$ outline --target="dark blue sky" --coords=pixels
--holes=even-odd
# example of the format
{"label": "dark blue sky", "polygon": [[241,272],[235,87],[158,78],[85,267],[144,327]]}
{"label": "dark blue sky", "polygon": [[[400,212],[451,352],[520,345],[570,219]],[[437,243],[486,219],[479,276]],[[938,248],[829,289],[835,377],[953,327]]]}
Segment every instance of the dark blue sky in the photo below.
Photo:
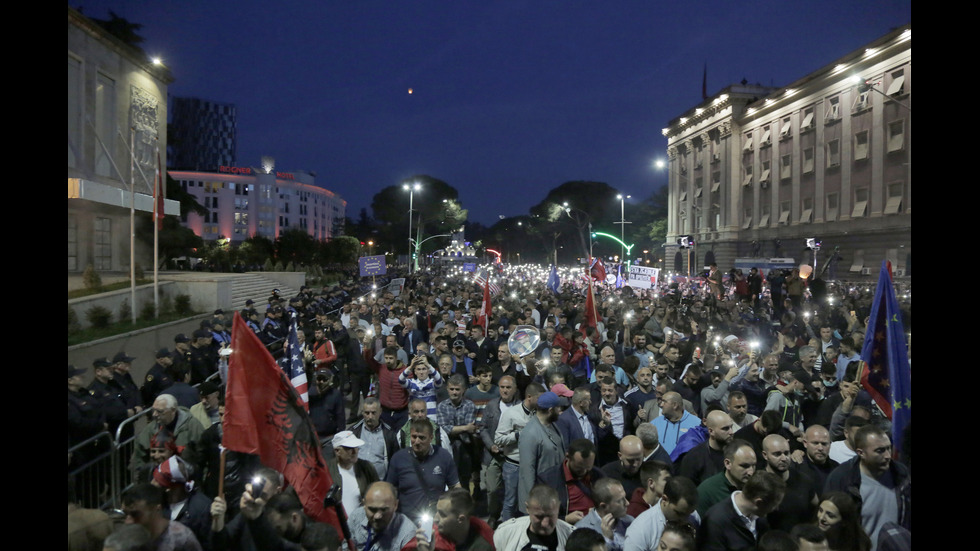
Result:
{"label": "dark blue sky", "polygon": [[238,105],[238,165],[257,166],[261,155],[275,156],[278,170],[314,170],[318,184],[341,194],[348,202],[348,215],[354,218],[378,190],[419,172],[432,175],[457,188],[471,219],[492,225],[499,215],[522,215],[551,189],[568,180],[598,179],[641,199],[667,180],[651,167],[653,159],[664,157],[666,141],[660,133],[666,122],[701,101],[702,70],[706,62],[708,94],[740,80],[782,86],[911,21],[911,0],[834,0],[795,2],[783,0],[675,2],[643,1],[578,2],[512,1],[223,1],[71,0],[88,15],[104,19],[108,9],[143,26],[144,50],[165,59],[177,80],[169,92]]}

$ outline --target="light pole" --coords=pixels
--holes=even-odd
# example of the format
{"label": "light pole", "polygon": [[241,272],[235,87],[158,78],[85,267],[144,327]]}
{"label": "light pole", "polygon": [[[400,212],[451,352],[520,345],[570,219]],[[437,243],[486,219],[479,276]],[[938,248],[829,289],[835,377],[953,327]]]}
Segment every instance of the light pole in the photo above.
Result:
{"label": "light pole", "polygon": [[413,260],[412,257],[413,251],[412,240],[412,228],[413,206],[413,201],[414,191],[421,189],[421,185],[417,182],[410,185],[407,183],[403,184],[403,189],[410,193],[410,200],[409,219],[408,234],[409,256],[408,262],[409,264],[409,273],[412,273]]}
{"label": "light pole", "polygon": [[[621,201],[621,220],[619,223],[621,226],[621,244],[625,243],[625,225],[631,223],[626,221],[624,216],[625,210],[625,200],[632,197],[629,195],[624,195],[620,194],[616,196]],[[621,245],[621,262],[626,259],[626,252],[625,245]]]}

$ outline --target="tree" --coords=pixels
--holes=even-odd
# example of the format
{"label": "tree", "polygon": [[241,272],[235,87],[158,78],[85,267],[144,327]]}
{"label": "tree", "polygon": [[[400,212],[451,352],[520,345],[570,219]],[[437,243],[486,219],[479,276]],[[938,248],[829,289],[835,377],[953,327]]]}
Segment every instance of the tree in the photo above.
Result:
{"label": "tree", "polygon": [[120,17],[110,9],[109,12],[109,19],[105,20],[101,19],[92,18],[93,21],[100,26],[107,32],[129,46],[143,53],[141,45],[145,39],[137,33],[143,26],[142,24],[129,22],[127,19]]}
{"label": "tree", "polygon": [[257,235],[253,235],[241,243],[238,248],[238,259],[247,266],[261,265],[268,259],[273,259],[275,252],[275,243],[271,240],[263,236]]}
{"label": "tree", "polygon": [[[410,185],[419,184],[420,188],[412,194],[413,228],[419,227],[419,219],[422,225],[422,233],[438,233],[429,228],[430,225],[437,227],[441,224],[445,224],[451,215],[460,213],[448,212],[443,200],[452,200],[458,204],[458,191],[445,182],[427,175],[417,175],[404,180],[403,184]],[[374,196],[371,207],[375,220],[383,224],[392,225],[405,225],[406,229],[408,222],[409,192],[400,184],[396,186],[389,186],[383,189]],[[465,210],[463,216],[457,227],[465,220]]]}
{"label": "tree", "polygon": [[166,181],[166,198],[173,200],[178,201],[180,205],[180,213],[181,217],[186,217],[189,213],[193,212],[201,216],[205,215],[209,212],[207,208],[200,204],[197,200],[195,196],[189,193],[174,179],[167,172]]}
{"label": "tree", "polygon": [[587,256],[590,250],[587,239],[588,228],[591,222],[593,230],[606,229],[607,220],[612,220],[614,210],[618,221],[618,191],[605,183],[590,181],[570,181],[551,189],[545,199],[530,209],[531,215],[538,218],[534,225],[541,235],[550,235],[556,249],[558,245],[558,235],[573,228],[578,236],[583,256]]}
{"label": "tree", "polygon": [[359,239],[349,236],[341,236],[321,243],[321,261],[326,264],[336,263],[341,264],[352,264],[356,262],[361,250]]}
{"label": "tree", "polygon": [[312,262],[316,243],[313,237],[303,230],[299,228],[290,228],[281,232],[275,242],[276,258],[280,261],[287,263],[291,261],[298,264],[308,264]]}

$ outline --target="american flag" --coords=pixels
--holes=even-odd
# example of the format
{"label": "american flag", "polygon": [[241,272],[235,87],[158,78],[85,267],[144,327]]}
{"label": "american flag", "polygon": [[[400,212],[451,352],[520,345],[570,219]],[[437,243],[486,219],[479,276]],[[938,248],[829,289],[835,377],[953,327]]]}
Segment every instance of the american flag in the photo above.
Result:
{"label": "american flag", "polygon": [[[490,276],[486,269],[481,269],[476,274],[473,282],[481,287],[487,286]],[[500,287],[492,281],[489,281],[489,288],[491,296],[495,296],[500,293]]]}
{"label": "american flag", "polygon": [[290,379],[291,383],[303,401],[305,408],[309,411],[308,383],[305,369],[303,353],[298,341],[297,328],[297,321],[296,314],[292,313],[287,340],[284,347],[283,370]]}

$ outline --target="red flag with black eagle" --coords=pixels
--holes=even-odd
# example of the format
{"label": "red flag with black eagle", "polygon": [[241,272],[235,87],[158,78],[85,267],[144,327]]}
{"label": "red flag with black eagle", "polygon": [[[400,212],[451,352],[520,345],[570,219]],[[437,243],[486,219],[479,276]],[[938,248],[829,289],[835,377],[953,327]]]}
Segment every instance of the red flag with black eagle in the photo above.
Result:
{"label": "red flag with black eagle", "polygon": [[256,335],[251,331],[237,312],[234,318],[231,340],[232,351],[228,368],[226,398],[226,412],[223,422],[223,446],[230,450],[258,455],[262,463],[282,473],[288,483],[294,487],[307,515],[316,520],[334,526],[338,534],[344,534],[337,512],[333,509],[324,507],[323,500],[333,483],[322,454],[315,429],[300,397],[288,378]]}

